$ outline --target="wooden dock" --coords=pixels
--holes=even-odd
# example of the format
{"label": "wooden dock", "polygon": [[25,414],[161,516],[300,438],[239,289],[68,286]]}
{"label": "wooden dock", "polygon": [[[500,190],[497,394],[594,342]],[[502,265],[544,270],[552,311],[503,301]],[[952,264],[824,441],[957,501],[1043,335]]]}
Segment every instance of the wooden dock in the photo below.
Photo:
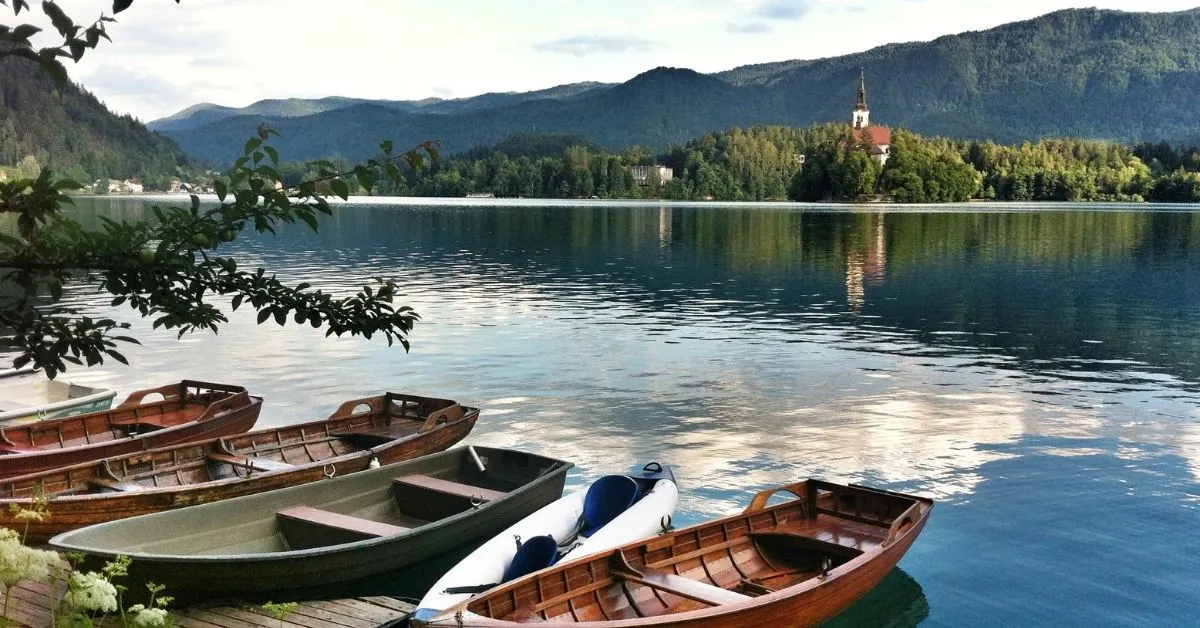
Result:
{"label": "wooden dock", "polygon": [[[198,606],[171,610],[178,626],[189,628],[380,628],[397,625],[409,616],[415,607],[407,602],[387,597],[363,597],[349,599],[302,602],[281,620],[277,619],[259,605]],[[21,628],[46,628],[51,627],[53,606],[58,598],[52,591],[51,584],[25,581],[15,585],[8,616]],[[0,584],[0,596],[5,592]]]}

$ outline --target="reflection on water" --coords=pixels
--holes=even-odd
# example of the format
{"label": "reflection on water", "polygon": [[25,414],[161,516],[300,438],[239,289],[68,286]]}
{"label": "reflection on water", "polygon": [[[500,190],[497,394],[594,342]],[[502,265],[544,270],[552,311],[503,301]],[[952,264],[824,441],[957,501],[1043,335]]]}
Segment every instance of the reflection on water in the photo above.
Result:
{"label": "reflection on water", "polygon": [[825,628],[906,628],[919,625],[928,617],[930,608],[919,583],[900,568],[896,568],[877,587],[854,606],[825,624]]}
{"label": "reflection on water", "polygon": [[[872,603],[855,609],[851,625],[925,622],[934,625],[1171,623],[1200,609],[1200,570],[1183,569],[1178,556],[1193,556],[1200,519],[1200,364],[1200,218],[1189,212],[977,206],[938,211],[848,211],[843,207],[517,203],[438,204],[349,204],[316,235],[299,228],[236,242],[230,249],[243,260],[328,290],[347,291],[373,275],[400,278],[405,301],[420,312],[411,355],[377,342],[330,338],[307,327],[256,326],[252,314],[237,311],[220,334],[175,339],[129,317],[145,346],[127,352],[134,364],[70,374],[74,379],[129,389],[187,376],[241,382],[266,398],[262,423],[279,424],[329,413],[341,399],[390,389],[457,398],[484,408],[471,442],[528,448],[576,461],[571,483],[657,459],[677,466],[683,524],[738,510],[757,489],[812,475],[935,495],[941,502],[924,535]],[[97,200],[105,214],[137,218],[146,210],[138,200]],[[79,288],[71,298],[99,309],[108,299]]]}

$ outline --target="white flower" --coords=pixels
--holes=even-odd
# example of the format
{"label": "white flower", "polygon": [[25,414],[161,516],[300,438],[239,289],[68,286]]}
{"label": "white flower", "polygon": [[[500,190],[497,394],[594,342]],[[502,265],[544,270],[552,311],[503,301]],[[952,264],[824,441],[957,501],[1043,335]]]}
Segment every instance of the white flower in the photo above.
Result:
{"label": "white flower", "polygon": [[0,528],[0,584],[11,586],[23,580],[44,580],[52,568],[66,565],[56,552],[30,548],[21,543],[19,534],[9,528]]}
{"label": "white flower", "polygon": [[132,621],[132,625],[136,628],[157,628],[167,626],[168,612],[166,609],[158,608],[141,609],[135,612],[131,607]]}
{"label": "white flower", "polygon": [[63,599],[66,604],[74,610],[112,612],[117,611],[117,592],[114,586],[101,575],[95,572],[82,573],[78,572],[71,572],[68,582],[68,590]]}

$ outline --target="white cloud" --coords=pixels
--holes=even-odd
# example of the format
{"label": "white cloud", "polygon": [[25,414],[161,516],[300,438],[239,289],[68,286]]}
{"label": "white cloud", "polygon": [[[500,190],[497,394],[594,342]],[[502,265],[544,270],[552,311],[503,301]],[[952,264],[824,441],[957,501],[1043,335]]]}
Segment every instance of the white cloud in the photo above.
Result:
{"label": "white cloud", "polygon": [[730,33],[745,34],[764,34],[769,33],[773,30],[770,25],[764,22],[758,21],[743,23],[728,23],[725,30]]}
{"label": "white cloud", "polygon": [[536,44],[532,47],[539,52],[569,54],[580,57],[598,54],[610,54],[632,52],[643,52],[651,50],[660,46],[657,42],[633,36],[580,35]]}

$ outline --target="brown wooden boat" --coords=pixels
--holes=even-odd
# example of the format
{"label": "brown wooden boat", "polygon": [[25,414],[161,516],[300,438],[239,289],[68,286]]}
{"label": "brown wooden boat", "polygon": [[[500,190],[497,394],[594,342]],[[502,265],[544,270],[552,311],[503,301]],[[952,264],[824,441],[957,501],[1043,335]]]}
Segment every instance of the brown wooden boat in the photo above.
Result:
{"label": "brown wooden boat", "polygon": [[[328,419],[148,451],[0,481],[0,525],[25,533],[30,542],[44,542],[53,535],[97,523],[266,491],[360,471],[374,464],[384,465],[442,451],[468,435],[479,416],[478,408],[465,408],[450,400],[389,393],[345,402]],[[13,507],[31,509],[36,493],[49,498],[49,518],[28,523],[17,518]]]}
{"label": "brown wooden boat", "polygon": [[160,447],[244,432],[253,426],[261,409],[261,398],[250,396],[242,387],[185,380],[179,383],[134,392],[121,404],[113,409],[13,427],[0,427],[0,478],[7,478]]}
{"label": "brown wooden boat", "polygon": [[[759,493],[743,513],[672,532],[583,559],[551,567],[494,588],[462,604],[431,617],[414,617],[418,626],[503,626],[526,623],[545,625],[585,624],[598,628],[644,626],[671,627],[813,626],[833,617],[873,588],[893,569],[924,527],[934,503],[929,499],[856,486],[809,480]],[[792,493],[798,498],[768,507],[767,501],[780,490]]]}

